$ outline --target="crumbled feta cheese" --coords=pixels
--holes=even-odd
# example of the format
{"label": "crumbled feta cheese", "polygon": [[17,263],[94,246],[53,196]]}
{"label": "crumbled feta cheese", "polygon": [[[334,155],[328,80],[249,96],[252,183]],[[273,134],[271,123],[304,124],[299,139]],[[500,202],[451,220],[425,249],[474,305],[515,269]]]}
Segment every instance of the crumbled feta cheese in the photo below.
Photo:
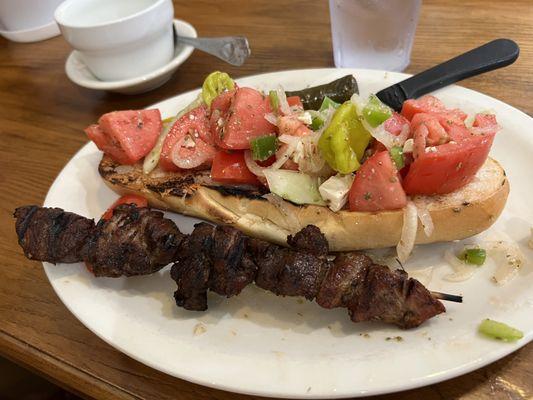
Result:
{"label": "crumbled feta cheese", "polygon": [[403,147],[403,153],[412,153],[413,151],[414,144],[414,140],[411,138],[407,140],[406,140]]}
{"label": "crumbled feta cheese", "polygon": [[310,125],[312,122],[312,117],[310,113],[306,111],[305,111],[297,117],[297,119],[307,125]]}
{"label": "crumbled feta cheese", "polygon": [[331,177],[319,186],[319,191],[322,198],[327,202],[328,206],[332,211],[336,212],[342,209],[348,200],[348,194],[354,179],[353,174],[344,175],[338,174]]}
{"label": "crumbled feta cheese", "polygon": [[426,153],[435,152],[437,152],[437,150],[436,146],[429,146],[431,147],[426,147],[425,150]]}

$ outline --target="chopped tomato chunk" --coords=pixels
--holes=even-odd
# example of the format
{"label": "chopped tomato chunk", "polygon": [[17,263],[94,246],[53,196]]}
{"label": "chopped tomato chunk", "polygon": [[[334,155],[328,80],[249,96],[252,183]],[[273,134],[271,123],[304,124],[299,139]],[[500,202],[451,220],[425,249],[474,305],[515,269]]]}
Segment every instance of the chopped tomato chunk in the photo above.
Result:
{"label": "chopped tomato chunk", "polygon": [[447,114],[455,120],[459,120],[464,121],[467,116],[464,112],[458,109],[447,109],[443,103],[437,98],[431,95],[427,95],[417,99],[410,99],[405,101],[402,107],[401,114],[409,120],[412,120],[413,116],[418,113],[437,114]]}
{"label": "chopped tomato chunk", "polygon": [[147,199],[139,195],[129,194],[130,195],[125,195],[121,197],[112,204],[102,216],[101,219],[108,220],[113,216],[113,212],[115,208],[119,205],[124,204],[133,204],[139,207],[147,207],[148,203]]}
{"label": "chopped tomato chunk", "polygon": [[259,186],[260,183],[255,175],[247,168],[244,156],[244,152],[240,151],[231,152],[219,151],[214,155],[211,171],[211,178],[217,182],[233,184],[247,184]]}
{"label": "chopped tomato chunk", "polygon": [[107,135],[103,131],[98,124],[93,124],[86,128],[85,131],[89,139],[93,141],[99,149],[109,156],[115,161],[121,164],[131,164],[131,161],[124,151],[117,144],[113,143]]}
{"label": "chopped tomato chunk", "polygon": [[116,161],[122,164],[133,164],[148,154],[155,144],[162,128],[162,124],[160,111],[156,109],[148,110],[134,110],[116,111],[104,114],[100,117],[98,125],[90,125],[85,131],[90,139],[93,140],[99,149],[106,153]]}
{"label": "chopped tomato chunk", "polygon": [[386,210],[393,210],[405,207],[407,200],[406,195],[402,187],[399,175],[388,152],[383,151],[375,154],[366,160],[355,174],[355,178],[349,193],[349,207],[351,211],[365,211],[372,212]]}
{"label": "chopped tomato chunk", "polygon": [[458,189],[470,182],[487,158],[497,129],[488,130],[483,134],[475,134],[465,127],[455,126],[450,131],[451,142],[438,146],[429,147],[423,151],[419,152],[418,156],[411,165],[404,181],[404,186],[406,193],[412,195],[421,194],[425,195],[446,194]]}
{"label": "chopped tomato chunk", "polygon": [[221,115],[217,118],[211,118],[211,131],[214,137],[216,144],[221,148],[231,150],[241,150],[250,148],[250,140],[257,137],[270,134],[276,131],[276,127],[268,122],[264,117],[266,112],[266,101],[262,94],[255,89],[244,87],[236,90],[231,100],[228,108],[226,109],[228,98],[224,99],[220,107]]}

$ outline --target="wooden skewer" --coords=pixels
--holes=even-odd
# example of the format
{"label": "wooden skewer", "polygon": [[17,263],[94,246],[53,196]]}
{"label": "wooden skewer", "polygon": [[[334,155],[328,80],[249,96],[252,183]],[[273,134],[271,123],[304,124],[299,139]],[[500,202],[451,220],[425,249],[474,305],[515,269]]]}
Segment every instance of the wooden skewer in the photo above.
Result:
{"label": "wooden skewer", "polygon": [[450,301],[453,302],[462,303],[463,301],[463,297],[458,295],[454,295],[440,292],[432,291],[431,294],[436,298],[440,300]]}

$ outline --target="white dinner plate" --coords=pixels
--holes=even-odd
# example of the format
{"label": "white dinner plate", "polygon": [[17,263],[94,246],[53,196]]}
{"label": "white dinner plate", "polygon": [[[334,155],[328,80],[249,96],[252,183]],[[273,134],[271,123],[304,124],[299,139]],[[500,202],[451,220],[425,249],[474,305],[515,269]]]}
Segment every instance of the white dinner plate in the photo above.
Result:
{"label": "white dinner plate", "polygon": [[[208,312],[190,312],[176,307],[172,296],[176,284],[170,279],[168,267],[154,275],[129,278],[94,278],[82,264],[43,265],[55,291],[70,311],[93,332],[111,345],[135,359],[165,373],[200,384],[225,390],[265,396],[300,398],[326,398],[371,395],[409,389],[442,381],[468,372],[499,359],[523,346],[533,338],[533,277],[531,265],[533,253],[527,246],[533,221],[531,171],[533,167],[533,123],[529,116],[491,97],[457,86],[452,86],[435,93],[449,106],[457,106],[470,113],[493,110],[503,128],[498,134],[491,153],[506,169],[511,185],[511,192],[503,214],[490,230],[491,234],[504,233],[519,243],[528,260],[516,279],[501,288],[490,280],[495,265],[486,265],[469,281],[454,284],[441,278],[452,271],[441,257],[450,244],[418,246],[405,268],[432,290],[464,295],[464,304],[446,303],[447,312],[428,321],[416,329],[405,331],[378,323],[351,323],[345,309],[327,310],[300,299],[278,297],[250,285],[238,296],[228,299],[210,293]],[[105,186],[97,172],[101,154],[92,143],[83,147],[64,168],[49,191],[44,205],[58,207],[97,219],[118,196]],[[266,90],[282,85],[285,89],[297,89],[328,82],[348,73],[355,73],[362,95],[377,91],[408,76],[404,74],[365,70],[311,69],[265,74],[239,79],[237,84]],[[506,343],[479,336],[477,326],[483,318],[490,318],[507,323],[524,331],[524,338],[515,343]],[[157,104],[165,118],[171,115],[196,98],[198,91],[180,95]],[[188,234],[197,220],[179,215],[168,215]]]}

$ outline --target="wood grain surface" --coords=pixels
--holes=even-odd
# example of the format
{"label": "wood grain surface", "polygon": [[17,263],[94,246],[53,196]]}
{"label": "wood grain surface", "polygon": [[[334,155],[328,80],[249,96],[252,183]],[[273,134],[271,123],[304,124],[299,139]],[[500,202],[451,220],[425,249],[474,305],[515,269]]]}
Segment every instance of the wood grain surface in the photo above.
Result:
{"label": "wood grain surface", "polygon": [[[196,51],[167,84],[148,94],[132,97],[87,90],[76,86],[68,80],[64,72],[64,63],[70,49],[61,37],[34,44],[19,44],[0,39],[0,274],[0,354],[87,398],[108,399],[251,399],[251,397],[206,388],[171,377],[140,364],[106,345],[74,318],[57,298],[45,276],[41,264],[26,260],[16,242],[12,213],[16,206],[24,204],[42,204],[49,187],[63,166],[87,140],[82,130],[102,113],[116,109],[140,108],[199,86],[207,73],[215,69],[224,70],[236,77],[257,73],[298,68],[333,66],[327,1],[235,0],[175,1],[175,15],[192,23],[203,36],[240,34],[248,36],[253,52],[248,62],[241,68],[228,67],[218,60]],[[419,71],[492,39],[500,37],[511,37],[521,45],[521,56],[513,66],[466,81],[463,85],[500,99],[532,115],[533,108],[533,2],[491,0],[473,1],[435,0],[424,1],[409,72]],[[487,398],[524,399],[533,397],[533,344],[494,364],[456,379],[416,390],[379,397],[377,399],[483,399]]]}

